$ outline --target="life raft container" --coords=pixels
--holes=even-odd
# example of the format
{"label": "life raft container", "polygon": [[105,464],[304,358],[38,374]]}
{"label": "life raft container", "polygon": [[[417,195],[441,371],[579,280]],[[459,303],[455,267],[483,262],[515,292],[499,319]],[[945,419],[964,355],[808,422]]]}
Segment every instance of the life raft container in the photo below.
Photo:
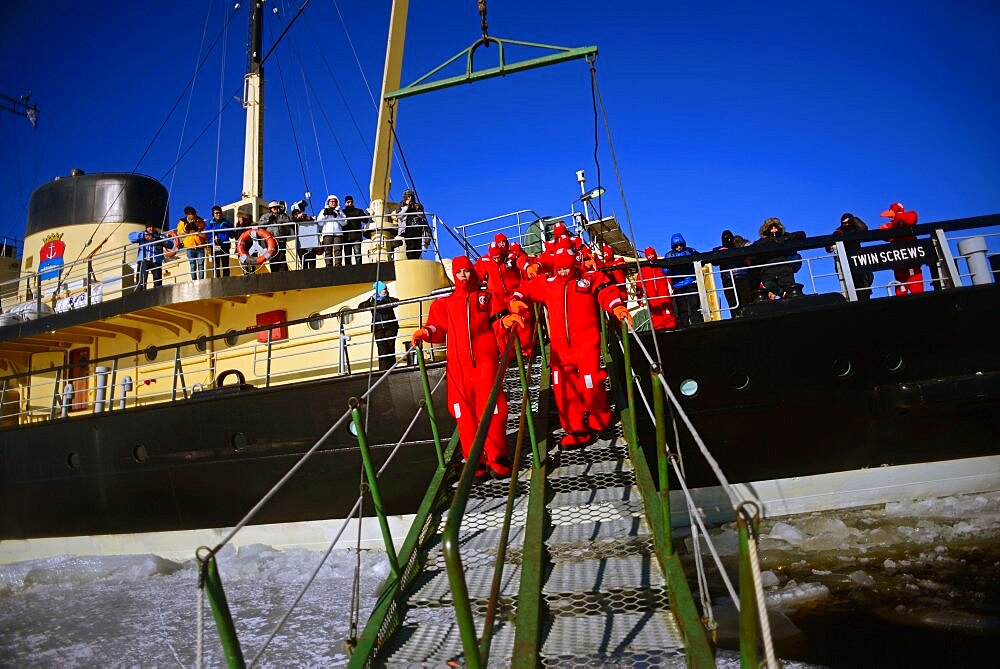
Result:
{"label": "life raft container", "polygon": [[169,259],[175,257],[181,248],[181,241],[176,232],[172,230],[165,232],[168,243],[173,245],[165,245],[164,250],[164,256]]}
{"label": "life raft container", "polygon": [[[254,253],[256,257],[255,261],[257,265],[262,265],[273,257],[277,251],[277,243],[273,234],[262,228],[254,227],[243,232],[238,241],[236,248],[239,262],[244,265]],[[260,240],[264,241],[264,246],[257,242]],[[246,248],[249,241],[250,247]]]}

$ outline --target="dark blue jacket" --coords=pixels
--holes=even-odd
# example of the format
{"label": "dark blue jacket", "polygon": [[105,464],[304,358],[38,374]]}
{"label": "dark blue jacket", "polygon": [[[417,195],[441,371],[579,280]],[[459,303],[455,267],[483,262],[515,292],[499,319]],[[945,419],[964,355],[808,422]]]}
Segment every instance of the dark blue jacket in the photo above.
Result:
{"label": "dark blue jacket", "polygon": [[168,247],[165,236],[158,232],[154,232],[152,241],[147,241],[144,237],[146,231],[137,231],[129,233],[128,238],[131,243],[135,243],[140,244],[137,255],[137,261],[145,260],[152,263],[162,263],[164,250]]}
{"label": "dark blue jacket", "polygon": [[233,227],[227,220],[215,221],[214,218],[206,222],[206,234],[208,234],[211,242],[227,251],[229,250],[232,231],[228,229]]}
{"label": "dark blue jacket", "polygon": [[[675,289],[689,286],[695,283],[694,270],[694,263],[677,267],[673,267],[669,269],[669,275],[681,277],[674,280],[672,284]],[[686,243],[683,237],[680,233],[675,233],[671,238],[671,250],[664,256],[668,258],[674,258],[694,255],[696,251],[687,247]],[[679,245],[683,248],[679,250],[674,248]]]}

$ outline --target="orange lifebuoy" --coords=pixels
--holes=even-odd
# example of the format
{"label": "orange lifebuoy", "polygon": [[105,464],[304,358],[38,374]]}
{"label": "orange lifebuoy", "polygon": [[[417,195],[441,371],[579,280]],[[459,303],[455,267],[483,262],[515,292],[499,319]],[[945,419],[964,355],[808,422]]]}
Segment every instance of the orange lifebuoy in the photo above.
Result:
{"label": "orange lifebuoy", "polygon": [[[236,249],[239,261],[243,265],[249,258],[252,251],[256,253],[256,264],[261,265],[273,257],[277,251],[277,243],[273,234],[263,228],[253,227],[243,232],[238,241]],[[257,242],[258,239],[263,240],[265,245],[262,248]],[[253,240],[248,250],[247,243]]]}
{"label": "orange lifebuoy", "polygon": [[175,257],[181,248],[181,242],[175,231],[171,230],[165,233],[165,237],[172,240],[172,247],[165,245],[164,256],[169,259]]}

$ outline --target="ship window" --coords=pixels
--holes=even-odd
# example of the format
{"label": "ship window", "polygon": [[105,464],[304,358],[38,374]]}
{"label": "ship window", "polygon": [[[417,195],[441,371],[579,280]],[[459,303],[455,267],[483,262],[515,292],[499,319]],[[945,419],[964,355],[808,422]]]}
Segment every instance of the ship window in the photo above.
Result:
{"label": "ship window", "polygon": [[154,346],[150,346],[144,350],[145,356],[148,361],[154,361],[157,357],[157,348]]}
{"label": "ship window", "polygon": [[195,344],[195,348],[200,352],[204,352],[208,349],[207,339],[204,335],[197,338]]}
{"label": "ship window", "polygon": [[308,322],[308,327],[312,330],[317,331],[322,329],[325,320],[322,314],[314,313],[310,315]]}
{"label": "ship window", "polygon": [[903,359],[899,353],[891,353],[885,356],[884,363],[885,369],[891,372],[896,372],[902,370],[904,366]]}
{"label": "ship window", "polygon": [[682,395],[686,397],[694,397],[697,393],[699,389],[699,385],[697,381],[691,378],[682,380],[679,386],[679,389]]}
{"label": "ship window", "polygon": [[133,450],[133,457],[136,462],[141,463],[145,462],[148,457],[147,449],[144,445],[140,444],[135,446]]}
{"label": "ship window", "polygon": [[78,453],[74,452],[70,452],[67,457],[67,465],[70,469],[75,470],[79,469],[81,464],[81,459]]}
{"label": "ship window", "polygon": [[852,364],[850,360],[844,359],[837,359],[833,361],[832,370],[837,377],[846,378],[852,374]]}
{"label": "ship window", "polygon": [[225,337],[225,341],[228,346],[235,346],[238,342],[238,333],[235,329],[231,329],[226,332]]}
{"label": "ship window", "polygon": [[735,373],[730,378],[730,382],[733,388],[741,391],[747,389],[751,380],[748,375],[743,373]]}
{"label": "ship window", "polygon": [[344,325],[349,325],[354,321],[355,314],[351,313],[347,313],[352,308],[348,307],[344,307],[339,310],[341,320]]}
{"label": "ship window", "polygon": [[248,445],[248,441],[245,434],[241,432],[237,432],[232,435],[231,444],[235,451],[241,451]]}

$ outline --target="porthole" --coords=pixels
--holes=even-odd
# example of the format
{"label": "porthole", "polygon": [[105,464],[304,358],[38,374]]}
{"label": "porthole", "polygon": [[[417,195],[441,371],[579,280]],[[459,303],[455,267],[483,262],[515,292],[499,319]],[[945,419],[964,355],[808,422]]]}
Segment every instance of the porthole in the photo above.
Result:
{"label": "porthole", "polygon": [[248,441],[245,434],[241,432],[237,432],[232,435],[231,442],[232,448],[236,451],[240,451],[246,448]]}
{"label": "porthole", "polygon": [[341,320],[344,325],[349,325],[353,322],[354,318],[354,313],[350,313],[350,307],[342,307],[338,312]]}
{"label": "porthole", "polygon": [[735,373],[730,378],[730,383],[733,388],[740,391],[747,389],[751,380],[748,375],[743,373]]}
{"label": "porthole", "polygon": [[894,372],[900,371],[903,369],[904,365],[902,357],[899,353],[890,353],[885,356],[884,362],[884,366],[887,371]]}
{"label": "porthole", "polygon": [[689,378],[681,381],[679,385],[679,389],[682,395],[686,397],[694,397],[697,393],[699,389],[699,385],[697,381]]}
{"label": "porthole", "polygon": [[846,359],[837,359],[833,361],[832,370],[837,377],[845,378],[851,375],[853,370],[851,361]]}
{"label": "porthole", "polygon": [[237,331],[233,329],[231,329],[226,332],[225,337],[225,341],[228,346],[234,346],[238,343],[238,339],[239,335]]}
{"label": "porthole", "polygon": [[79,470],[81,463],[81,459],[78,453],[74,452],[70,452],[67,457],[67,466],[72,470]]}
{"label": "porthole", "polygon": [[201,336],[196,339],[195,344],[196,351],[203,352],[207,351],[208,345],[207,339],[205,336]]}
{"label": "porthole", "polygon": [[148,361],[154,361],[157,357],[158,349],[154,346],[150,346],[145,349],[144,354]]}
{"label": "porthole", "polygon": [[316,313],[312,313],[309,317],[307,324],[310,329],[316,331],[321,330],[324,325],[325,319],[322,314]]}
{"label": "porthole", "polygon": [[133,457],[136,462],[141,463],[145,462],[148,458],[147,450],[145,446],[141,444],[134,446],[133,453]]}

